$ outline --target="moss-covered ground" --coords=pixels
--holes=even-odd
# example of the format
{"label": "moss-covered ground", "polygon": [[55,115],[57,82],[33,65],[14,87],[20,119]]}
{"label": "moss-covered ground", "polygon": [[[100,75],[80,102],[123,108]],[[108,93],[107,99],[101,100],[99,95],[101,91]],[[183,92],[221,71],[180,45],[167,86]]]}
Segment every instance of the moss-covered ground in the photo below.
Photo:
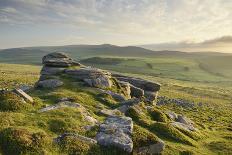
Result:
{"label": "moss-covered ground", "polygon": [[[127,114],[134,120],[134,132],[132,136],[135,148],[146,146],[157,141],[158,138],[162,139],[166,145],[163,154],[207,154],[232,154],[232,105],[231,86],[223,83],[213,83],[185,81],[135,74],[128,74],[128,75],[147,79],[160,82],[162,84],[162,88],[158,95],[174,98],[182,98],[196,103],[195,108],[185,108],[170,104],[161,106],[148,110],[144,107],[146,103],[142,103],[130,109]],[[118,104],[110,96],[101,94],[97,89],[88,87],[81,82],[63,77],[65,85],[59,88],[53,90],[37,89],[29,93],[35,100],[34,104],[27,103],[23,107],[22,105],[26,103],[14,102],[18,98],[10,94],[0,97],[0,154],[86,154],[125,154],[114,148],[104,148],[98,145],[93,145],[80,141],[74,140],[69,136],[59,144],[54,144],[53,139],[65,132],[74,132],[89,137],[94,138],[98,129],[97,125],[91,131],[86,131],[83,126],[91,124],[85,121],[79,109],[71,108],[63,108],[42,113],[37,112],[46,105],[55,104],[59,98],[66,97],[71,97],[76,102],[80,104],[95,118],[100,121],[104,120],[106,116],[99,114],[99,108],[104,107],[110,109]],[[36,66],[0,64],[0,88],[13,88],[23,84],[33,85],[39,79],[39,73],[41,68]],[[195,132],[188,132],[174,127],[170,125],[170,119],[163,113],[170,110],[188,117],[194,121],[199,131]],[[5,104],[10,100],[5,100],[10,97],[13,104]]]}

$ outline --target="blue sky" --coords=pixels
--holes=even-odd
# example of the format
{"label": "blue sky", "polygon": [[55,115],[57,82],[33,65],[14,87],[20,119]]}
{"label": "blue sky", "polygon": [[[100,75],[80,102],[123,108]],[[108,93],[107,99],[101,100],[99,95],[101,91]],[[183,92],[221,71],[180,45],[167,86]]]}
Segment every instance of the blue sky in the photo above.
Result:
{"label": "blue sky", "polygon": [[107,43],[119,45],[150,44],[153,43],[176,42],[200,42],[224,36],[232,36],[232,0],[0,0],[0,48],[20,47],[27,46],[50,45],[85,44],[98,44]]}

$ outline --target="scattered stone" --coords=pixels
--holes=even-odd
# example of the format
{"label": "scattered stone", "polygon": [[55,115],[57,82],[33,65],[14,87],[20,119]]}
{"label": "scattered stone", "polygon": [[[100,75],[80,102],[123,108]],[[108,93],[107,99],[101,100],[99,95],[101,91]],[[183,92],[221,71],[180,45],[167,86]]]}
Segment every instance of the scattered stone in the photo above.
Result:
{"label": "scattered stone", "polygon": [[175,113],[171,111],[168,111],[167,114],[169,117],[170,118],[174,121],[176,121],[178,117],[179,116]]}
{"label": "scattered stone", "polygon": [[63,82],[57,79],[50,79],[46,80],[40,81],[37,83],[37,87],[48,88],[54,88],[59,87],[63,85]]}
{"label": "scattered stone", "polygon": [[23,90],[19,89],[14,89],[13,92],[14,92],[21,97],[26,101],[28,101],[32,103],[34,102],[32,97],[25,93]]}
{"label": "scattered stone", "polygon": [[161,140],[160,140],[155,144],[154,144],[144,147],[139,148],[137,153],[140,154],[159,154],[163,151],[165,147],[165,143]]}
{"label": "scattered stone", "polygon": [[54,105],[51,105],[46,107],[39,110],[39,112],[44,112],[57,109],[67,107],[77,108],[81,108],[81,105],[80,104],[67,101],[65,102],[60,102]]}
{"label": "scattered stone", "polygon": [[93,139],[87,137],[74,133],[65,133],[61,135],[54,139],[54,142],[59,143],[66,137],[68,136],[71,137],[78,139],[82,141],[84,141],[88,143],[97,144],[97,141]]}
{"label": "scattered stone", "polygon": [[175,120],[178,122],[188,125],[194,124],[195,123],[188,118],[182,115],[178,115],[178,118]]}
{"label": "scattered stone", "polygon": [[101,111],[100,109],[100,114],[102,114],[106,116],[116,116],[121,115],[121,112],[120,111],[116,109],[112,110],[106,109],[102,109]]}
{"label": "scattered stone", "polygon": [[174,104],[178,106],[180,106],[184,108],[193,108],[195,107],[195,103],[193,102],[182,99],[177,99],[169,98],[165,96],[160,96],[158,97],[157,98],[157,105],[159,106],[161,105]]}
{"label": "scattered stone", "polygon": [[178,122],[172,122],[171,125],[173,125],[173,126],[181,128],[185,130],[192,131],[196,131],[197,129],[191,124],[186,124]]}
{"label": "scattered stone", "polygon": [[123,150],[128,152],[132,152],[133,148],[133,143],[131,137],[131,135],[133,131],[133,122],[131,118],[122,116],[121,117],[117,116],[111,116],[107,118],[104,123],[100,125],[100,128],[99,132],[96,137],[97,142],[101,145],[106,146],[114,146],[119,148]]}

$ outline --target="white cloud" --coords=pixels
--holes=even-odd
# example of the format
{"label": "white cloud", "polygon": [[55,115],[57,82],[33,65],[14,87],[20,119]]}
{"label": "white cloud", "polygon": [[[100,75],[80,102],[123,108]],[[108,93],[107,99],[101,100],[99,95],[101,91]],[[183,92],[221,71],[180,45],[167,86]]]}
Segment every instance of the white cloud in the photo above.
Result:
{"label": "white cloud", "polygon": [[[130,36],[131,42],[135,41],[133,38],[141,38],[140,43],[151,42],[160,42],[176,40],[195,40],[200,41],[211,38],[227,35],[232,35],[232,31],[231,27],[232,23],[232,1],[228,0],[146,0],[8,0],[6,1],[0,1],[0,23],[29,25],[43,25],[47,26],[62,25],[68,29],[71,28],[82,29],[106,33],[118,35],[117,34]],[[110,41],[114,42],[114,37]],[[122,43],[125,42],[122,38]],[[139,40],[136,39],[137,43]]]}

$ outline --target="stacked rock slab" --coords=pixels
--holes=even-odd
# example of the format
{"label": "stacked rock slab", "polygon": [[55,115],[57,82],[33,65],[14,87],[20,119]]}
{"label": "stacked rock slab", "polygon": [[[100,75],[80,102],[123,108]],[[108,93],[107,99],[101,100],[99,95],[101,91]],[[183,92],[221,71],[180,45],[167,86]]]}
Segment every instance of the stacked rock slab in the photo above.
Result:
{"label": "stacked rock slab", "polygon": [[88,67],[84,67],[86,68],[74,69],[66,69],[65,72],[68,75],[74,78],[75,79],[84,81],[87,84],[92,87],[105,88],[110,88],[113,84],[112,80],[111,79],[111,73],[100,69]]}
{"label": "stacked rock slab", "polygon": [[127,82],[131,84],[130,89],[131,87],[131,97],[138,97],[136,98],[142,97],[144,96],[147,102],[154,103],[157,98],[158,92],[160,89],[161,85],[158,83],[153,82],[146,80],[138,78],[128,77],[130,76],[125,76],[117,74],[113,74],[113,78],[114,76],[117,80]]}
{"label": "stacked rock slab", "polygon": [[51,53],[43,57],[42,60],[43,65],[44,65],[41,71],[41,75],[40,80],[41,81],[48,79],[52,79],[55,78],[56,75],[65,72],[63,71],[69,67],[76,66],[80,66],[81,64],[75,61],[66,54],[65,53],[61,53],[55,52],[56,53]]}
{"label": "stacked rock slab", "polygon": [[64,53],[60,53],[54,52],[56,53],[51,53],[43,57],[42,62],[44,66],[43,67],[41,71],[41,75],[38,83],[37,84],[38,87],[49,88],[55,88],[63,85],[63,83],[59,78],[58,74],[65,74],[73,78],[74,79],[83,81],[88,85],[92,87],[105,88],[110,88],[113,84],[112,80],[111,79],[111,73],[110,73],[106,71],[90,67],[87,67],[82,65],[71,58],[66,54]]}

